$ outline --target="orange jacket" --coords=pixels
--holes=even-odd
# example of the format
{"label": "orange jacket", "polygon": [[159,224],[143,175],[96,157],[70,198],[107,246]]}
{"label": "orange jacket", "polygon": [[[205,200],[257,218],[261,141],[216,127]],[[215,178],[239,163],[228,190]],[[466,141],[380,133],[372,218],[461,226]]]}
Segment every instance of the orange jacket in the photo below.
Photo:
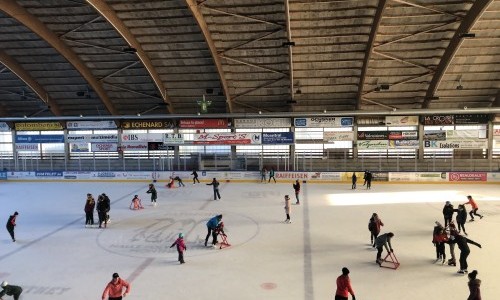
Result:
{"label": "orange jacket", "polygon": [[123,296],[123,288],[127,288],[125,292],[127,295],[130,291],[130,284],[126,281],[120,278],[117,278],[119,279],[115,282],[112,281],[108,283],[102,295],[102,299],[105,300],[106,296],[113,297],[119,297]]}
{"label": "orange jacket", "polygon": [[338,295],[344,297],[348,297],[348,293],[351,293],[349,294],[354,295],[354,292],[351,286],[349,277],[348,276],[340,275],[337,279],[336,284],[337,282],[337,286],[336,295]]}
{"label": "orange jacket", "polygon": [[471,199],[467,202],[463,204],[470,204],[472,208],[473,209],[477,209],[478,207],[475,201],[471,198],[469,198]]}

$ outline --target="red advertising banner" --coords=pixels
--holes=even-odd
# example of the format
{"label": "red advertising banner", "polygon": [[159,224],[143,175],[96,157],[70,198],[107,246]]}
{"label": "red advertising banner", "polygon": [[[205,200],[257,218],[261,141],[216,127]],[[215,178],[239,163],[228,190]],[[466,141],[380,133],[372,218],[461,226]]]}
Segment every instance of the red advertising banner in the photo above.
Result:
{"label": "red advertising banner", "polygon": [[211,128],[228,128],[228,120],[226,119],[181,119],[179,122],[179,128],[194,128],[198,129]]}
{"label": "red advertising banner", "polygon": [[449,181],[487,181],[487,173],[485,172],[450,172],[449,175]]}

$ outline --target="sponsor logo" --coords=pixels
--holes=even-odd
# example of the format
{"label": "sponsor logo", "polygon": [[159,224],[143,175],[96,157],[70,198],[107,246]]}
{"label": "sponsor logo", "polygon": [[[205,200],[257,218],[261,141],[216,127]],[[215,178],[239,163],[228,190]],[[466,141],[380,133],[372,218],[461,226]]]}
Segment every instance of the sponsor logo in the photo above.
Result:
{"label": "sponsor logo", "polygon": [[305,127],[307,124],[307,120],[304,118],[296,118],[294,121],[294,125],[297,127]]}
{"label": "sponsor logo", "polygon": [[35,176],[38,177],[61,177],[63,176],[63,172],[59,171],[51,171],[41,172],[37,171],[36,173],[35,171]]}
{"label": "sponsor logo", "polygon": [[97,175],[97,177],[102,177],[109,178],[116,177],[116,174],[113,172],[98,172]]}

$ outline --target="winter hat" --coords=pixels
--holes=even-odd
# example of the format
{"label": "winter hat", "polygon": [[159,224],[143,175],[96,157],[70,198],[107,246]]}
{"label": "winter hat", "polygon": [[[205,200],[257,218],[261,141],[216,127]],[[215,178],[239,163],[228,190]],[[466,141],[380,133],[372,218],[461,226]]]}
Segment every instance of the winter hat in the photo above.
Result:
{"label": "winter hat", "polygon": [[7,281],[3,281],[1,284],[1,287],[5,287],[9,284],[8,283]]}
{"label": "winter hat", "polygon": [[348,269],[345,267],[343,267],[342,270],[342,274],[344,275],[348,275],[350,273],[349,269]]}
{"label": "winter hat", "polygon": [[115,278],[119,278],[119,277],[118,273],[113,273],[112,277]]}
{"label": "winter hat", "polygon": [[14,215],[18,216],[16,215],[18,215],[20,214],[16,211],[15,210]]}
{"label": "winter hat", "polygon": [[179,235],[179,238],[183,238],[184,237],[183,233],[179,233],[178,237]]}
{"label": "winter hat", "polygon": [[446,201],[447,206],[448,205],[452,203],[450,201]]}

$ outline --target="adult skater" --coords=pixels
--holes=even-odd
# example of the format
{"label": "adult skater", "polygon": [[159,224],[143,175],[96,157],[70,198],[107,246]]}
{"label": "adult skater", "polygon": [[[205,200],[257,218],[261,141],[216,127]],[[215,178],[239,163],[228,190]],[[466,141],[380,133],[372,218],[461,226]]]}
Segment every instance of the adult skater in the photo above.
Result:
{"label": "adult skater", "polygon": [[466,300],[481,300],[481,295],[480,290],[481,280],[476,278],[478,273],[477,270],[475,270],[468,274],[469,282],[468,281],[469,292],[469,296]]}
{"label": "adult skater", "polygon": [[111,202],[109,197],[104,193],[102,193],[103,198],[104,200],[106,211],[106,223],[109,223],[110,221],[110,217],[109,213],[111,205]]}
{"label": "adult skater", "polygon": [[435,228],[434,226],[432,243],[433,243],[436,249],[436,259],[435,263],[440,261],[441,259],[441,263],[444,264],[446,260],[445,248],[445,244],[448,240],[448,238],[444,228],[440,223],[436,221],[436,225]]}
{"label": "adult skater", "polygon": [[211,234],[212,236],[212,244],[214,248],[217,243],[217,234],[216,229],[221,221],[222,219],[222,214],[213,217],[206,223],[207,229],[208,232],[206,236],[204,245],[207,246],[208,240],[210,236]]}
{"label": "adult skater", "polygon": [[98,214],[99,224],[99,228],[102,228],[102,224],[104,223],[104,228],[108,227],[107,226],[108,219],[107,218],[107,212],[108,210],[106,202],[103,195],[100,195],[99,194],[97,203],[96,208]]}
{"label": "adult skater", "polygon": [[123,298],[121,297],[126,297],[130,292],[131,287],[129,283],[119,277],[118,273],[114,273],[112,276],[112,280],[107,284],[103,292],[102,296],[102,300],[105,300],[107,296],[108,298],[109,296],[108,300],[120,300]]}
{"label": "adult skater", "polygon": [[357,176],[356,176],[355,172],[353,172],[352,177],[352,185],[351,189],[356,189]]}
{"label": "adult skater", "polygon": [[151,194],[151,205],[152,205],[156,206],[157,202],[156,203],[157,197],[157,192],[155,188],[154,184],[149,184],[149,188],[147,192],[145,193]]}
{"label": "adult skater", "polygon": [[1,284],[2,291],[0,291],[0,298],[1,300],[4,295],[13,296],[14,300],[18,300],[23,290],[22,289],[20,286],[12,285],[10,285],[7,281],[3,281]]}
{"label": "adult skater", "polygon": [[193,172],[190,174],[193,175],[193,186],[196,182],[200,183],[199,179],[198,178],[198,174],[196,170],[197,169],[193,169]]}
{"label": "adult skater", "polygon": [[295,183],[296,184],[292,184],[293,187],[295,191],[296,204],[298,204],[296,205],[300,204],[299,194],[300,192],[300,188],[301,188],[299,180],[297,179]]}
{"label": "adult skater", "polygon": [[349,276],[348,276],[350,272],[346,267],[342,267],[342,275],[339,276],[336,281],[337,288],[335,296],[335,300],[348,300],[348,298],[349,292],[352,296],[352,300],[356,300],[354,293],[353,289],[352,289]]}
{"label": "adult skater", "polygon": [[451,237],[455,238],[458,234],[459,235],[458,231],[453,221],[451,221],[448,228],[449,228],[449,231],[450,235],[448,239],[445,243],[446,243],[449,245],[450,249],[450,253],[451,257],[448,261],[448,265],[452,266],[456,266],[455,246],[455,243],[451,242],[450,241]]}
{"label": "adult skater", "polygon": [[366,184],[366,189],[371,189],[371,184],[373,177],[372,173],[368,171],[366,173],[366,180],[365,178]]}
{"label": "adult skater", "polygon": [[474,221],[474,215],[477,216],[479,216],[481,220],[483,217],[484,216],[477,213],[478,209],[478,206],[472,197],[472,196],[469,195],[467,196],[468,202],[464,203],[464,205],[469,204],[470,204],[472,208],[470,212],[469,211],[470,218],[471,216],[470,221]]}
{"label": "adult skater", "polygon": [[217,178],[213,178],[213,181],[210,183],[205,185],[212,185],[213,187],[214,196],[214,200],[217,200],[217,196],[220,201],[221,197],[219,191],[219,187],[220,183],[215,179]]}
{"label": "adult skater", "polygon": [[188,250],[187,249],[185,242],[183,238],[184,237],[183,233],[179,233],[178,237],[170,247],[171,248],[175,246],[176,246],[178,253],[178,262],[179,260],[180,264],[184,264],[185,263],[184,258],[184,251]]}
{"label": "adult skater", "polygon": [[178,182],[178,187],[185,187],[185,186],[182,180],[179,176],[175,176],[174,179],[174,180]]}
{"label": "adult skater", "polygon": [[375,245],[377,249],[376,263],[380,265],[381,265],[383,260],[382,261],[381,256],[383,249],[383,247],[385,247],[387,252],[393,252],[393,249],[391,244],[391,240],[394,236],[395,235],[392,232],[386,233],[379,236],[375,239]]}
{"label": "adult skater", "polygon": [[262,182],[266,183],[267,171],[267,170],[264,166],[261,171],[261,184]]}
{"label": "adult skater", "polygon": [[84,209],[86,216],[86,220],[85,227],[92,227],[94,224],[94,211],[96,203],[92,195],[93,194],[88,193],[87,196],[86,202],[84,208]]}
{"label": "adult skater", "polygon": [[378,236],[380,232],[381,226],[385,226],[384,225],[381,219],[379,218],[377,213],[373,213],[371,219],[370,217],[368,228],[371,234],[371,243],[372,247],[375,247],[375,245],[374,241]]}
{"label": "adult skater", "polygon": [[270,183],[271,179],[273,179],[275,184],[276,182],[275,175],[275,171],[274,167],[272,167],[269,173],[269,178],[268,182]]}
{"label": "adult skater", "polygon": [[285,219],[284,223],[291,223],[290,215],[291,209],[290,200],[289,195],[285,195],[285,205],[284,207],[286,215],[286,221]]}
{"label": "adult skater", "polygon": [[16,225],[16,219],[19,214],[16,210],[13,215],[10,215],[6,224],[6,228],[9,233],[11,237],[13,242],[16,242],[15,236],[14,229]]}
{"label": "adult skater", "polygon": [[444,218],[444,227],[447,227],[448,225],[452,220],[454,212],[454,208],[450,201],[446,201],[442,211]]}
{"label": "adult skater", "polygon": [[368,170],[365,170],[363,176],[363,181],[364,179],[363,186],[365,186],[367,182],[367,176],[369,172]]}
{"label": "adult skater", "polygon": [[461,252],[460,253],[460,260],[459,258],[460,266],[460,270],[456,273],[464,274],[468,272],[467,269],[468,268],[467,259],[470,253],[470,249],[468,245],[469,243],[474,245],[480,248],[483,248],[480,244],[460,235],[456,235],[458,236],[451,236],[450,239],[450,243],[456,243]]}
{"label": "adult skater", "polygon": [[460,204],[457,209],[453,210],[456,212],[457,212],[456,220],[458,228],[458,233],[460,233],[462,229],[463,231],[463,232],[467,237],[467,234],[465,228],[465,224],[467,220],[467,212],[465,206],[466,205]]}

